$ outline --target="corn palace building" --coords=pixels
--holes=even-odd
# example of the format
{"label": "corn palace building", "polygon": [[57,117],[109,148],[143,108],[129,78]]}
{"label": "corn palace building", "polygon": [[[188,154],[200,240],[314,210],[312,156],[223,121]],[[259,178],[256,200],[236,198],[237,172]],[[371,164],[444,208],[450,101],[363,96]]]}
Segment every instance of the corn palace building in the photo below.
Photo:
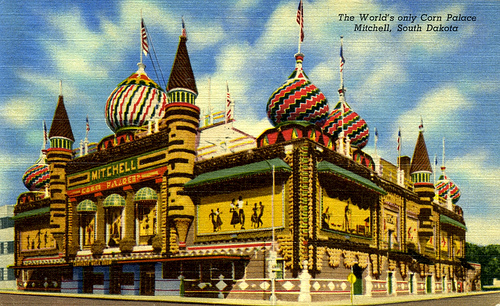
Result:
{"label": "corn palace building", "polygon": [[329,107],[325,96],[307,77],[302,67],[304,54],[295,54],[295,67],[287,80],[271,94],[266,106],[267,115],[274,126],[255,138],[233,127],[233,102],[229,97],[219,121],[211,114],[201,114],[196,102],[198,92],[187,49],[187,37],[183,32],[165,90],[148,76],[141,61],[138,70],[115,88],[106,102],[105,118],[113,134],[96,143],[82,141],[79,148],[72,148],[75,141],[62,94],[58,100],[48,135],[51,147],[42,149],[39,159],[25,173],[23,181],[29,191],[19,195],[15,208],[15,271],[18,290],[78,293],[143,295],[172,295],[220,298],[275,299],[283,301],[316,301],[348,297],[352,288],[355,294],[371,296],[422,294],[462,291],[478,282],[477,274],[465,260],[466,227],[462,210],[456,203],[460,196],[459,188],[444,174],[435,184],[431,181],[432,171],[422,129],[419,133],[412,158],[402,155],[395,165],[375,154],[371,156],[362,151],[369,138],[368,124],[346,103],[343,83],[339,91],[339,101],[333,109]]}

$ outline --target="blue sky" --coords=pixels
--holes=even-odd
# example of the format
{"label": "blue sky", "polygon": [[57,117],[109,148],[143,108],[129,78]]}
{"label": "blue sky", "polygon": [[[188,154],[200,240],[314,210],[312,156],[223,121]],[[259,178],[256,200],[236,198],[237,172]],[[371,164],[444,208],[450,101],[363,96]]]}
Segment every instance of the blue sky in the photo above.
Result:
{"label": "blue sky", "polygon": [[[185,19],[188,36],[188,47],[199,93],[197,104],[204,110],[208,105],[208,83],[210,78],[212,107],[222,109],[227,81],[236,104],[235,117],[239,128],[256,136],[270,126],[265,113],[265,106],[271,93],[282,84],[294,68],[294,55],[297,51],[298,27],[295,22],[298,0],[273,2],[253,0],[207,2],[203,1],[42,1],[0,2],[2,49],[0,59],[2,89],[0,93],[0,121],[2,142],[0,146],[0,205],[14,204],[19,193],[26,191],[21,180],[23,172],[37,160],[42,143],[42,123],[45,119],[49,128],[59,93],[59,80],[63,82],[63,95],[76,140],[75,148],[85,134],[85,117],[90,121],[89,139],[96,142],[112,133],[105,124],[104,109],[108,96],[121,81],[136,71],[139,58],[139,29],[141,10],[164,75],[168,79],[181,29],[181,15]],[[346,101],[367,122],[372,132],[376,126],[379,134],[378,153],[395,164],[397,130],[401,128],[403,140],[402,154],[412,156],[421,116],[425,126],[425,138],[431,161],[436,154],[441,165],[442,139],[446,139],[446,173],[461,187],[462,196],[458,204],[463,208],[467,223],[469,242],[481,244],[500,243],[500,206],[498,201],[500,168],[498,150],[500,85],[500,28],[498,16],[500,2],[494,0],[432,1],[376,1],[321,0],[304,2],[304,69],[313,83],[321,89],[333,108],[337,100],[340,77],[338,72],[340,35],[344,35]],[[397,32],[398,20],[390,22],[391,33],[353,31],[361,13],[378,15],[387,14],[397,17],[412,14],[423,27],[422,32]],[[426,32],[427,22],[419,21],[422,14],[442,16],[443,20],[433,24],[458,25],[458,32]],[[446,14],[476,16],[476,22],[446,22]],[[163,85],[154,73],[150,60],[145,59],[148,75]],[[355,22],[339,21],[339,13],[355,16]],[[373,134],[365,151],[373,153],[374,141]],[[366,25],[381,24],[385,22],[370,22]]]}

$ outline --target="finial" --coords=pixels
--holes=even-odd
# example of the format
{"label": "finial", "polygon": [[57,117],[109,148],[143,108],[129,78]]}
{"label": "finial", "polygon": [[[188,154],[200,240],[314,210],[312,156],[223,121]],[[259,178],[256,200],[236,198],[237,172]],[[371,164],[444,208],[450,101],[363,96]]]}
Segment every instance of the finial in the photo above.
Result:
{"label": "finial", "polygon": [[62,96],[62,80],[60,80],[59,85],[59,96]]}

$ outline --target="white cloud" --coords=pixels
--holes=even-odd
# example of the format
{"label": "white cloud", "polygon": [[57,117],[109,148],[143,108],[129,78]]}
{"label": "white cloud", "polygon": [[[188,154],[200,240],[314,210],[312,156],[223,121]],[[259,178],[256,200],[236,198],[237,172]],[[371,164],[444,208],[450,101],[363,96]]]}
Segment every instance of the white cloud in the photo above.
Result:
{"label": "white cloud", "polygon": [[434,135],[434,138],[440,138],[447,135],[454,139],[460,139],[463,127],[463,123],[461,117],[461,113],[472,107],[470,102],[467,98],[457,87],[452,84],[446,84],[429,91],[421,98],[415,107],[399,116],[395,125],[393,135],[397,135],[398,128],[400,127],[403,140],[403,146],[406,147],[414,144],[405,140],[417,138],[418,128],[422,117],[426,134]]}

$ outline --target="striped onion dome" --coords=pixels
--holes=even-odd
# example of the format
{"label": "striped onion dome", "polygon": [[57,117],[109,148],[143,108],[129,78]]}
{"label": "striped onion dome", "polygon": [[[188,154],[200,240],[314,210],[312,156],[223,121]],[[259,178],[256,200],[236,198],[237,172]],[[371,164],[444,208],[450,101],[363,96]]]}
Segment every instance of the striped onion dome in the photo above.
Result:
{"label": "striped onion dome", "polygon": [[268,117],[271,122],[274,126],[281,123],[291,121],[305,121],[316,124],[317,126],[321,127],[327,118],[329,110],[326,97],[315,85],[311,83],[302,68],[302,63],[304,55],[299,53],[295,55],[296,61],[296,68],[285,83],[275,90],[268,101],[266,109]]}
{"label": "striped onion dome", "polygon": [[161,87],[149,78],[144,69],[145,65],[139,63],[139,70],[119,84],[117,88],[112,92],[107,101],[105,109],[106,121],[111,130],[116,133],[119,129],[139,127],[147,123],[147,121],[156,118],[162,118],[164,113],[167,102],[167,95]]}
{"label": "striped onion dome", "polygon": [[49,184],[50,179],[50,175],[49,168],[46,162],[46,156],[42,153],[40,157],[36,162],[36,163],[27,169],[22,177],[23,182],[27,189],[31,191],[39,191],[45,188],[45,186]]}
{"label": "striped onion dome", "polygon": [[78,213],[79,212],[96,212],[97,210],[97,205],[92,201],[88,199],[85,199],[78,204],[76,209]]}
{"label": "striped onion dome", "polygon": [[140,189],[139,189],[137,193],[135,194],[134,199],[135,202],[156,202],[158,198],[157,194],[152,188],[148,187],[144,187]]}
{"label": "striped onion dome", "polygon": [[[368,143],[369,133],[369,129],[367,123],[355,112],[354,112],[346,102],[339,101],[336,106],[329,116],[323,127],[323,132],[330,135],[335,139],[338,139],[343,128],[345,136],[349,138],[351,146],[361,149]],[[342,117],[342,103],[344,110],[343,123],[341,123]]]}
{"label": "striped onion dome", "polygon": [[125,205],[125,200],[121,195],[117,194],[112,194],[107,197],[106,198],[103,203],[103,207],[124,207]]}
{"label": "striped onion dome", "polygon": [[435,187],[439,197],[446,199],[451,198],[453,204],[456,204],[460,198],[461,195],[459,187],[450,179],[446,176],[441,175],[438,181],[437,182]]}

